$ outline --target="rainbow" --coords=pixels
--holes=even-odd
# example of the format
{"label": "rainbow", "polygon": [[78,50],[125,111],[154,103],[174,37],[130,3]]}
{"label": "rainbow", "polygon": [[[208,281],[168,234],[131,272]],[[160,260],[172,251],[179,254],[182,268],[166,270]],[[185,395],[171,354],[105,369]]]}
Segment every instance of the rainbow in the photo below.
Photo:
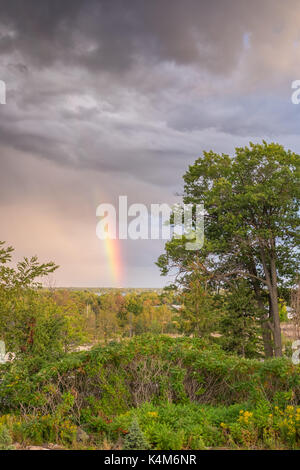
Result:
{"label": "rainbow", "polygon": [[119,287],[122,280],[122,261],[120,251],[120,244],[118,239],[105,238],[107,239],[103,240],[105,246],[105,250],[110,270],[111,276],[113,283]]}
{"label": "rainbow", "polygon": [[[117,238],[111,238],[107,233],[107,237],[101,240],[101,252],[105,255],[107,266],[109,269],[110,278],[109,282],[111,282],[113,287],[122,287],[123,275],[123,264],[122,260],[121,251],[120,240]],[[92,195],[92,204],[96,205],[99,200],[107,200],[103,193],[99,199],[99,193],[95,190]],[[116,233],[118,233],[118,227],[116,227]]]}

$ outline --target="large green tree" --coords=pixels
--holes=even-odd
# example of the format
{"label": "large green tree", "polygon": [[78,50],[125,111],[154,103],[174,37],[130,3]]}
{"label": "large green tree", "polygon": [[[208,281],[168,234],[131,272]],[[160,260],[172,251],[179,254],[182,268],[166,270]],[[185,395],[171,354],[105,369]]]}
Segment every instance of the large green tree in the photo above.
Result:
{"label": "large green tree", "polygon": [[299,155],[284,149],[280,144],[263,142],[259,144],[251,144],[243,148],[236,148],[234,156],[212,152],[206,152],[190,166],[184,177],[185,182],[183,200],[184,204],[195,204],[204,203],[205,211],[205,240],[203,248],[197,252],[185,250],[184,240],[173,240],[166,244],[166,252],[157,260],[163,274],[169,272],[172,267],[176,268],[182,278],[190,271],[191,259],[198,259],[202,272],[211,279],[222,284],[233,278],[246,278],[250,283],[258,304],[266,356],[282,356],[281,334],[278,301],[279,290],[291,285],[295,278],[298,266],[299,222]]}

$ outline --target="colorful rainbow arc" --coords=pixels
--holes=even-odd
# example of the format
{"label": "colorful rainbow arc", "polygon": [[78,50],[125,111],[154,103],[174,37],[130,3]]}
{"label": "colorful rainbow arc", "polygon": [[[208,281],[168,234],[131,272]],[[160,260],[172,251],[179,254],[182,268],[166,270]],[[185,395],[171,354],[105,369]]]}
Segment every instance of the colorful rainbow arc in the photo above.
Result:
{"label": "colorful rainbow arc", "polygon": [[106,254],[111,274],[112,279],[119,287],[122,280],[122,261],[120,251],[120,244],[118,239],[106,238],[104,241]]}

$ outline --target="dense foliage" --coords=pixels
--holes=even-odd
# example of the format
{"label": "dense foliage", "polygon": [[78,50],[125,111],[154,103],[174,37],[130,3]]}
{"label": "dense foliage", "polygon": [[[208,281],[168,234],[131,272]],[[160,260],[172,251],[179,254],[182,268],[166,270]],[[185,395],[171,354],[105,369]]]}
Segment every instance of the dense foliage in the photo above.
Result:
{"label": "dense foliage", "polygon": [[[186,290],[191,291],[191,285],[196,276],[213,293],[220,289],[231,290],[235,280],[242,280],[256,300],[255,315],[259,318],[262,338],[266,357],[283,355],[280,324],[279,299],[296,281],[299,263],[299,182],[300,156],[285,149],[280,144],[261,142],[241,148],[236,148],[233,156],[212,152],[204,152],[188,170],[184,176],[183,203],[193,205],[204,203],[204,244],[201,249],[193,251],[186,250],[186,240],[175,238],[167,243],[165,254],[161,255],[157,263],[164,275],[175,269],[179,284]],[[199,312],[194,309],[194,314],[199,317]]]}
{"label": "dense foliage", "polygon": [[1,420],[19,440],[35,442],[54,441],[70,445],[76,441],[77,430],[82,428],[90,435],[90,446],[116,445],[122,447],[133,420],[137,417],[140,429],[151,448],[200,448],[217,446],[268,447],[299,446],[299,416],[300,384],[299,366],[295,366],[286,358],[271,359],[264,362],[227,355],[218,345],[213,346],[205,340],[194,338],[171,338],[167,336],[148,336],[142,335],[126,341],[95,347],[90,351],[70,354],[58,361],[28,360],[2,366],[0,392],[3,414]]}

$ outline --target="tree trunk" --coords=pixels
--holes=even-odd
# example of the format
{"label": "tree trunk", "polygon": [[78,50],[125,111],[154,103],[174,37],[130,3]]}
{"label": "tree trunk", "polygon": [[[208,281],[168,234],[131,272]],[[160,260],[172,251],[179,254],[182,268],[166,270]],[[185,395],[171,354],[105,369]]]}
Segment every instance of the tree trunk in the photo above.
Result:
{"label": "tree trunk", "polygon": [[270,294],[270,301],[273,323],[274,329],[273,333],[274,343],[274,347],[275,357],[279,357],[282,356],[282,349],[281,330],[279,313],[278,300],[277,287],[272,286]]}
{"label": "tree trunk", "polygon": [[[262,289],[260,283],[257,279],[253,279],[253,285],[255,294],[261,313],[261,322],[262,336],[264,349],[264,353],[266,358],[271,358],[274,354],[272,336],[272,332],[270,328],[269,323],[270,319],[268,315],[265,311],[265,307],[264,302],[262,295]],[[251,274],[257,277],[258,276],[254,260],[252,259],[250,262],[250,270]]]}
{"label": "tree trunk", "polygon": [[273,331],[274,347],[274,351],[275,357],[282,357],[282,349],[281,332],[279,312],[278,301],[277,277],[274,251],[274,243],[270,243],[273,245],[269,260],[269,266],[267,265],[265,253],[263,247],[261,247],[261,254],[265,277],[269,293],[270,303],[270,308],[272,317]]}
{"label": "tree trunk", "polygon": [[274,354],[272,342],[272,333],[270,329],[267,324],[267,321],[264,317],[261,322],[262,334],[264,348],[265,358],[269,358],[273,357]]}

